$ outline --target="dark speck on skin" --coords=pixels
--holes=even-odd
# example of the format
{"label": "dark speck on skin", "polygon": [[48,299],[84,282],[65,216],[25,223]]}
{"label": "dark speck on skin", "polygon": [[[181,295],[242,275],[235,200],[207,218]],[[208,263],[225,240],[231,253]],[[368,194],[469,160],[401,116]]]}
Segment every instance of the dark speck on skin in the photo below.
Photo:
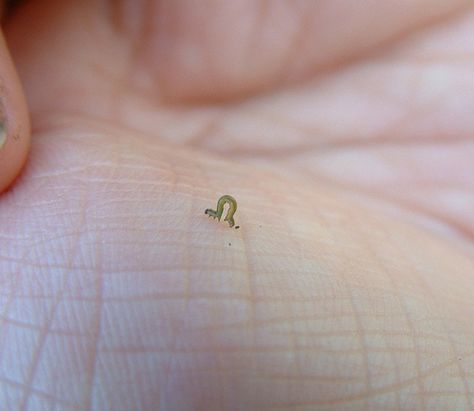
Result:
{"label": "dark speck on skin", "polygon": [[228,243],[229,246],[231,246],[231,243]]}

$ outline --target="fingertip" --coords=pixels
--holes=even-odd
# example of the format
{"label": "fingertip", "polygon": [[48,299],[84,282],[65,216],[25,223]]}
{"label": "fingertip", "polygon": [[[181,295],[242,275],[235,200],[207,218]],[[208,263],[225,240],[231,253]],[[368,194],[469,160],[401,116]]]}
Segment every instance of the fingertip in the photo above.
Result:
{"label": "fingertip", "polygon": [[24,95],[15,68],[8,50],[2,33],[0,33],[0,193],[6,190],[12,183],[18,175],[26,161],[30,144],[30,124]]}

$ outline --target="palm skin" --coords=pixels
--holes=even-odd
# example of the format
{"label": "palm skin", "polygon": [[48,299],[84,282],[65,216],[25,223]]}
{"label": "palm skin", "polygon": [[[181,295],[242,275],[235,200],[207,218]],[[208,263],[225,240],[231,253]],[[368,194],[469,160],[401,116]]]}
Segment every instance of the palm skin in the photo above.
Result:
{"label": "palm skin", "polygon": [[[452,410],[474,409],[474,267],[472,255],[474,228],[473,198],[474,14],[469,1],[365,2],[258,2],[200,3],[199,7],[185,1],[117,2],[32,1],[22,6],[6,25],[7,38],[31,107],[33,147],[24,173],[0,201],[0,383],[0,401],[6,409],[49,410]],[[237,198],[236,230],[203,215],[225,193]]]}

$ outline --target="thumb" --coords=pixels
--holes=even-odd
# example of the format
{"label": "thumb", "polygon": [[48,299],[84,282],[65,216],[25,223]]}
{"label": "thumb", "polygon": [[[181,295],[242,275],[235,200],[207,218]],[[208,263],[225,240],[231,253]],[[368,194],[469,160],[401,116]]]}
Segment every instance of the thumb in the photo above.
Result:
{"label": "thumb", "polygon": [[[15,69],[2,32],[0,29],[0,193],[8,188],[19,173],[26,160],[29,149],[30,141],[30,126],[25,98]],[[3,2],[0,1],[0,10]]]}

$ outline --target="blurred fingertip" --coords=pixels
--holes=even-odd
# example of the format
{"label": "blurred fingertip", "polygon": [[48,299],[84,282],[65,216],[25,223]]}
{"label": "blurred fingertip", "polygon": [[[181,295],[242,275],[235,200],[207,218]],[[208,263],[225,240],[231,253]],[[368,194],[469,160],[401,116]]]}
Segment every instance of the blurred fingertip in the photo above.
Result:
{"label": "blurred fingertip", "polygon": [[26,161],[30,144],[30,126],[26,104],[22,89],[17,74],[3,38],[3,34],[0,34],[0,192],[2,192],[10,186],[20,172]]}

